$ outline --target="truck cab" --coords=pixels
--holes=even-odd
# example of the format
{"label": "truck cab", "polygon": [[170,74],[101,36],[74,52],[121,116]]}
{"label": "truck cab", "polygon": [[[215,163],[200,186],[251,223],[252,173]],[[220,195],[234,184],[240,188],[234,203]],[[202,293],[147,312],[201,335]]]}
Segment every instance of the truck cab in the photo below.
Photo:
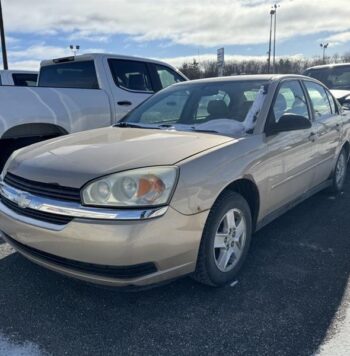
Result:
{"label": "truck cab", "polygon": [[115,121],[119,121],[126,113],[135,107],[154,93],[175,83],[188,80],[183,74],[174,67],[166,63],[160,61],[149,59],[129,56],[93,53],[50,60],[42,62],[38,82],[39,87],[75,88],[78,89],[99,89],[104,91],[109,94],[111,108]]}

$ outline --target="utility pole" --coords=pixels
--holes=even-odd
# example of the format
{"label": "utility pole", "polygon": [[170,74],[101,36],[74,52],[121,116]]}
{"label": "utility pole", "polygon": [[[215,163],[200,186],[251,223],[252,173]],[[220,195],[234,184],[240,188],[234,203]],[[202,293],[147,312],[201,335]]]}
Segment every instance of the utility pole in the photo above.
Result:
{"label": "utility pole", "polygon": [[0,1],[0,29],[1,43],[2,53],[3,63],[3,67],[6,71],[8,68],[7,54],[6,47],[5,36],[3,19],[2,8],[1,4],[1,0]]}
{"label": "utility pole", "polygon": [[320,46],[323,50],[323,64],[325,64],[326,60],[325,54],[327,47],[328,49],[329,43],[321,43]]}
{"label": "utility pole", "polygon": [[270,73],[271,65],[271,56],[272,38],[272,33],[273,21],[273,17],[275,13],[275,11],[276,10],[272,9],[270,11],[270,26],[269,41],[268,58],[268,73]]}
{"label": "utility pole", "polygon": [[273,49],[273,73],[275,73],[276,69],[276,41],[277,23],[277,8],[281,6],[278,4],[274,4],[272,7],[272,8],[274,11],[274,32]]}

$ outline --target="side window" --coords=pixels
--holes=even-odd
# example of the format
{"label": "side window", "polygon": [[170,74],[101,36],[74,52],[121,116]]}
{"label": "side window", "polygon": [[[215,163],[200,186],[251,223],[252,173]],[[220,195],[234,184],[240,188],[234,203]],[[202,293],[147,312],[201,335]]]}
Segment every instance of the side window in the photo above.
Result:
{"label": "side window", "polygon": [[310,119],[308,108],[306,100],[304,93],[300,84],[296,79],[291,81],[287,81],[282,83],[278,91],[272,110],[272,116],[271,120],[277,123],[284,114],[293,114],[306,117],[306,118]]}
{"label": "side window", "polygon": [[113,78],[116,85],[124,89],[135,91],[144,92],[153,92],[153,90],[150,77],[146,63],[138,61],[126,60],[113,59],[109,59],[108,61]]}
{"label": "side window", "polygon": [[331,107],[325,89],[320,85],[316,83],[308,81],[304,81],[305,85],[311,100],[315,114],[316,121],[317,119],[321,119],[325,117],[329,117],[332,113]]}
{"label": "side window", "polygon": [[94,61],[71,61],[73,62],[61,63],[41,67],[38,86],[43,87],[74,88],[85,89],[98,89],[99,87],[95,68]]}
{"label": "side window", "polygon": [[165,88],[175,83],[184,81],[185,79],[183,78],[177,73],[169,68],[166,67],[161,65],[155,65],[156,71],[158,75],[162,88]]}
{"label": "side window", "polygon": [[336,107],[335,102],[333,96],[328,92],[330,91],[325,90],[331,107],[332,113],[337,113],[338,111]]}

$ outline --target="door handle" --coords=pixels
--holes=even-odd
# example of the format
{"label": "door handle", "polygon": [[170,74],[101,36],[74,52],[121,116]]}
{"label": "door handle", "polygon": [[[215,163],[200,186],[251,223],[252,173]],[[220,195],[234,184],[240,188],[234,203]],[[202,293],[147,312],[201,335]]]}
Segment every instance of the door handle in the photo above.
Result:
{"label": "door handle", "polygon": [[335,129],[339,132],[341,130],[341,126],[338,122],[335,126]]}
{"label": "door handle", "polygon": [[132,105],[132,102],[128,101],[118,101],[117,104],[121,106],[128,106]]}
{"label": "door handle", "polygon": [[312,131],[308,137],[310,141],[315,142],[315,141],[317,137],[316,133],[313,132]]}

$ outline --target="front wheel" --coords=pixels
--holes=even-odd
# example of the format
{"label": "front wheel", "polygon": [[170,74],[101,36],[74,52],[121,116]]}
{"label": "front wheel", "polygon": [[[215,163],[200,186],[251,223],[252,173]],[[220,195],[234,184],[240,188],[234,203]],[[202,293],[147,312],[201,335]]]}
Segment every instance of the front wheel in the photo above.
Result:
{"label": "front wheel", "polygon": [[337,160],[335,168],[333,174],[332,179],[331,192],[335,194],[340,193],[343,189],[345,183],[347,167],[347,154],[345,149],[343,148],[340,153]]}
{"label": "front wheel", "polygon": [[210,212],[205,226],[199,251],[196,269],[193,277],[198,281],[205,284],[218,287],[226,285],[232,282],[241,268],[243,263],[246,258],[250,245],[252,229],[252,223],[251,212],[248,204],[242,196],[234,192],[228,191],[221,195],[212,208]]}

